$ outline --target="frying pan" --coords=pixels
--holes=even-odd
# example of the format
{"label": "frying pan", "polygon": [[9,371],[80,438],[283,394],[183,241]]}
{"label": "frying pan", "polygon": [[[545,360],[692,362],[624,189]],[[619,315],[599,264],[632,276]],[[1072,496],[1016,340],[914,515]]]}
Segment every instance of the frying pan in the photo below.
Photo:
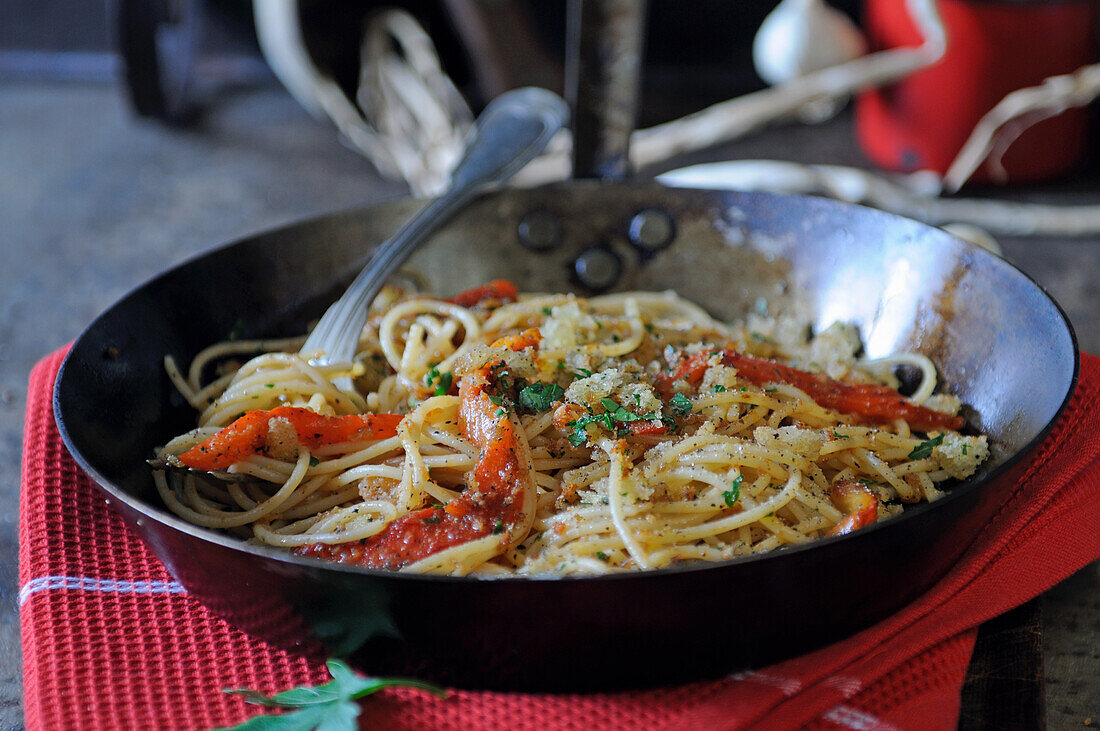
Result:
{"label": "frying pan", "polygon": [[[195,413],[173,389],[162,366],[166,354],[185,364],[201,349],[237,330],[250,337],[302,334],[353,278],[371,248],[387,238],[416,209],[416,201],[399,201],[319,218],[238,241],[180,265],[140,287],[105,312],[77,340],[63,364],[55,391],[55,414],[66,445],[114,507],[193,596],[238,627],[270,642],[315,657],[338,654],[369,673],[409,675],[461,687],[555,691],[637,687],[708,677],[800,654],[869,626],[917,597],[946,572],[976,536],[1067,403],[1077,377],[1077,346],[1071,327],[1057,304],[1013,265],[928,226],[873,210],[816,198],[679,189],[650,184],[581,180],[528,190],[487,194],[430,240],[408,263],[404,276],[427,290],[446,295],[504,276],[526,291],[675,290],[724,319],[738,318],[753,310],[802,317],[819,330],[838,320],[857,323],[870,358],[915,349],[938,363],[944,388],[969,404],[968,425],[990,436],[991,456],[979,473],[938,500],[846,536],[726,562],[603,577],[486,579],[409,575],[330,564],[255,545],[183,522],[160,505],[146,461],[165,440],[194,426]],[[637,89],[642,2],[583,0],[571,24],[575,172],[622,175]]]}
{"label": "frying pan", "polygon": [[[301,334],[350,279],[369,248],[385,239],[417,204],[400,201],[316,219],[248,238],[189,261],[138,288],[104,313],[77,340],[59,373],[54,406],[63,439],[108,500],[194,597],[242,629],[275,644],[314,656],[341,655],[368,672],[405,674],[463,687],[538,690],[587,690],[642,686],[707,677],[792,656],[866,628],[915,598],[946,572],[977,534],[1066,404],[1075,384],[1078,357],[1072,328],[1056,303],[1013,265],[930,227],[878,211],[816,198],[663,188],[657,184],[574,181],[536,189],[490,193],[435,235],[407,265],[405,277],[444,295],[499,277],[510,277],[524,291],[590,291],[595,273],[610,290],[672,288],[726,319],[758,309],[804,317],[819,329],[839,319],[857,323],[870,358],[910,349],[925,353],[939,365],[944,388],[967,402],[969,425],[989,435],[993,454],[978,474],[933,503],[913,506],[897,517],[844,536],[748,558],[611,577],[483,579],[408,575],[327,564],[240,541],[184,522],[161,507],[145,462],[157,445],[194,425],[195,413],[172,388],[161,363],[168,353],[182,363],[243,324],[245,337]],[[602,265],[585,270],[585,257]]]}

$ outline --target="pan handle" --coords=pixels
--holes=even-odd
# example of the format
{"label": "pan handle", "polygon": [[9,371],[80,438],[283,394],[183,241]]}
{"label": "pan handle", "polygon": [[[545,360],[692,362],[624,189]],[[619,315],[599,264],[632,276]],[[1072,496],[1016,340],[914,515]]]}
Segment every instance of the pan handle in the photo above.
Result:
{"label": "pan handle", "polygon": [[623,179],[631,174],[629,159],[629,139],[635,128],[639,100],[647,0],[569,0],[567,23],[566,74],[566,98],[572,109],[573,153],[573,178]]}

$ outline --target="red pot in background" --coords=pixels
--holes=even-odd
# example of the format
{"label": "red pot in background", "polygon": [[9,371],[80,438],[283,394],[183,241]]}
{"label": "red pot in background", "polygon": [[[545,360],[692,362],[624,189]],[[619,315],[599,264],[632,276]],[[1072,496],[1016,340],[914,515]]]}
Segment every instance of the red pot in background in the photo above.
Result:
{"label": "red pot in background", "polygon": [[[938,63],[891,86],[862,93],[857,100],[855,114],[857,136],[862,149],[874,163],[886,169],[905,172],[926,169],[944,173],[970,135],[976,123],[1008,93],[1019,88],[1037,85],[1050,76],[1069,73],[1094,60],[1097,7],[1095,0],[940,0],[938,6],[948,34],[948,51]],[[1008,178],[994,177],[987,162],[973,175],[972,182],[1023,183],[1049,179],[1071,170],[1085,157],[1089,127],[1088,110],[1074,109],[1038,123],[1019,136],[1000,159]],[[873,50],[922,44],[923,39],[911,21],[904,0],[864,0],[864,24]]]}

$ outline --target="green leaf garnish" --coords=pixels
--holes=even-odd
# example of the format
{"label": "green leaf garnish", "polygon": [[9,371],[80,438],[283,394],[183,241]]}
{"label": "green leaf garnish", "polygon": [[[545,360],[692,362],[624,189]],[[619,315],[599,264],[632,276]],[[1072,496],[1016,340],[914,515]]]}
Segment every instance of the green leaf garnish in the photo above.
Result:
{"label": "green leaf garnish", "polygon": [[584,445],[588,438],[586,427],[591,424],[595,424],[603,426],[609,431],[614,431],[614,424],[608,413],[586,415],[567,424],[575,430],[567,438],[573,446],[578,447]]}
{"label": "green leaf garnish", "polygon": [[908,457],[915,460],[929,457],[932,453],[934,447],[941,445],[945,436],[941,434],[922,442],[909,453]]}
{"label": "green leaf garnish", "polygon": [[535,382],[522,389],[518,395],[518,403],[520,407],[535,412],[544,412],[550,409],[553,403],[561,399],[564,395],[564,391],[559,385],[552,383]]}
{"label": "green leaf garnish", "polygon": [[741,486],[743,481],[743,476],[739,474],[732,482],[730,490],[722,492],[723,498],[727,507],[733,508],[738,500]]}
{"label": "green leaf garnish", "polygon": [[629,411],[612,399],[608,398],[603,398],[600,403],[605,407],[610,418],[619,423],[627,423],[635,421],[657,418],[659,415],[655,413],[640,415]]}
{"label": "green leaf garnish", "polygon": [[609,398],[601,398],[600,403],[607,411],[603,413],[586,415],[567,424],[575,430],[567,438],[573,446],[582,446],[588,438],[586,428],[594,423],[619,436],[625,436],[629,434],[629,430],[615,426],[632,422],[659,419],[664,420],[662,414],[656,411],[643,414],[639,414],[629,411],[613,399]]}
{"label": "green leaf garnish", "polygon": [[329,682],[318,686],[301,686],[269,696],[257,691],[246,689],[227,689],[223,692],[239,696],[248,703],[274,708],[298,709],[290,714],[256,716],[225,731],[305,731],[321,727],[327,731],[352,731],[357,728],[356,722],[360,709],[356,700],[384,688],[401,686],[419,688],[445,698],[446,690],[419,680],[399,678],[371,678],[354,673],[342,660],[330,659],[326,665],[333,679]]}
{"label": "green leaf garnish", "polygon": [[587,440],[587,434],[583,429],[578,427],[571,434],[567,435],[568,441],[575,447],[579,447],[585,444]]}
{"label": "green leaf garnish", "polygon": [[670,407],[673,413],[681,416],[685,416],[691,413],[693,407],[691,401],[681,393],[677,393],[669,401]]}
{"label": "green leaf garnish", "polygon": [[453,380],[453,373],[449,371],[440,374],[437,386],[435,390],[435,395],[439,396],[446,395],[452,386]]}

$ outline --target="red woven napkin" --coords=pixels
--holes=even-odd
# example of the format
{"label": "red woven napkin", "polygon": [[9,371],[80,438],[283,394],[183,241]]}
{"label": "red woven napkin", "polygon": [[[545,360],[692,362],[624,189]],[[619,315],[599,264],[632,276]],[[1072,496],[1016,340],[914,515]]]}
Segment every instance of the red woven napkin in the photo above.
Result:
{"label": "red woven napkin", "polygon": [[[592,731],[633,727],[689,729],[754,728],[955,728],[962,686],[978,624],[1032,598],[1100,556],[1100,358],[1085,355],[1078,390],[1066,414],[1014,490],[1006,491],[1003,506],[952,572],[922,598],[886,620],[845,641],[774,666],[713,681],[642,692],[592,695],[549,695],[454,691],[444,700],[408,689],[387,690],[364,700],[361,719],[367,728],[559,728]],[[119,520],[62,446],[52,415],[52,388],[63,352],[42,360],[31,374],[26,420],[20,534],[20,591],[26,720],[28,728],[202,728],[235,723],[261,711],[220,690],[247,687],[269,692],[328,679],[324,669],[261,643],[230,627],[191,598]]]}

